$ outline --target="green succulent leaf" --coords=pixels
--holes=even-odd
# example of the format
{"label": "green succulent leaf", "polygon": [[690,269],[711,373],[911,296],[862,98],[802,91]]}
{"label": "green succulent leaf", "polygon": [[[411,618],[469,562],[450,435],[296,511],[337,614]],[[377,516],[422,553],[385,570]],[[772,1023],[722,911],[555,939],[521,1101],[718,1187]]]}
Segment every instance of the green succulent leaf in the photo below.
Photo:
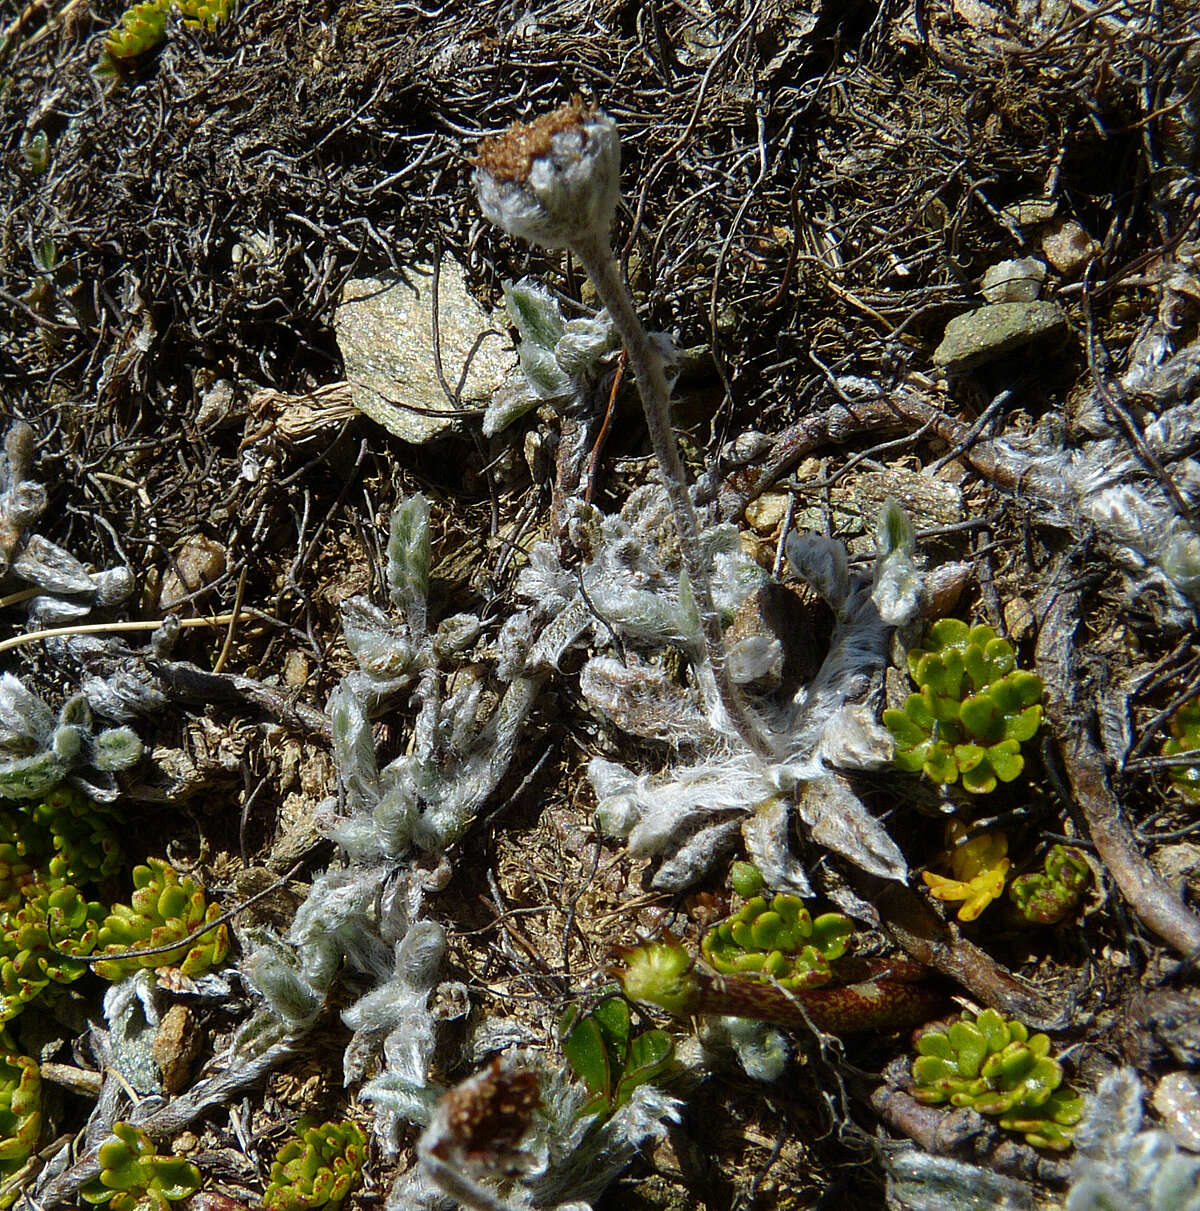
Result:
{"label": "green succulent leaf", "polygon": [[200,1174],[193,1164],[179,1158],[159,1156],[153,1143],[144,1131],[126,1122],[116,1122],[113,1127],[113,1136],[98,1148],[98,1159],[102,1169],[100,1176],[82,1187],[79,1194],[92,1204],[110,1203],[110,1211],[130,1211],[134,1208],[152,1205],[164,1209],[168,1203],[191,1197],[200,1187]]}
{"label": "green succulent leaf", "polygon": [[965,698],[960,704],[960,719],[968,734],[981,743],[993,743],[1004,736],[1006,725],[1005,713],[991,692],[985,692]]}
{"label": "green succulent leaf", "polygon": [[989,793],[997,784],[1017,777],[1023,767],[1019,745],[1033,738],[1041,722],[1042,681],[1036,675],[1016,668],[1013,647],[983,624],[970,628],[957,619],[942,619],[931,626],[922,645],[908,652],[909,672],[920,691],[907,699],[903,711],[885,710],[883,721],[895,740],[895,765],[910,772],[923,771],[931,780],[949,785],[959,780],[970,793]]}
{"label": "green succulent leaf", "polygon": [[355,1122],[347,1120],[300,1128],[296,1135],[285,1142],[277,1152],[262,1205],[269,1211],[301,1211],[326,1206],[336,1208],[359,1182],[367,1151],[366,1136]]}
{"label": "green succulent leaf", "polygon": [[[1171,738],[1163,745],[1162,752],[1164,756],[1172,757],[1200,749],[1200,697],[1180,706],[1171,720]],[[1186,801],[1200,804],[1200,764],[1169,766],[1167,772],[1174,789]]]}
{"label": "green succulent leaf", "polygon": [[743,861],[736,861],[731,865],[729,879],[731,886],[736,893],[746,899],[752,898],[763,890],[766,881],[758,868],[751,863]]}
{"label": "green succulent leaf", "polygon": [[973,794],[987,794],[994,790],[997,784],[997,779],[990,764],[985,761],[962,773],[962,785],[965,790]]}
{"label": "green succulent leaf", "polygon": [[1018,776],[1024,767],[1024,759],[1021,755],[1018,742],[1014,740],[1003,740],[987,748],[987,761],[995,775],[1002,782],[1011,782]]}
{"label": "green succulent leaf", "polygon": [[[219,904],[208,904],[202,888],[189,876],[180,876],[167,862],[149,857],[146,864],[133,868],[134,890],[129,905],[114,904],[95,937],[98,949],[107,956],[93,967],[102,978],[116,980],[144,967],[177,967],[183,975],[195,977],[222,963],[229,952],[230,940],[227,925],[215,923],[222,914]],[[212,926],[193,941],[158,954],[125,956],[123,952],[150,950],[189,938],[207,924]]]}
{"label": "green succulent leaf", "polygon": [[951,784],[957,780],[959,768],[954,749],[946,743],[936,743],[929,746],[923,765],[924,772],[936,783]]}
{"label": "green succulent leaf", "polygon": [[764,896],[751,897],[735,916],[714,926],[703,937],[701,947],[706,960],[720,973],[762,977],[794,989],[818,987],[833,978],[829,963],[843,955],[853,931],[848,918],[839,913],[826,913],[814,920],[798,897],[780,894],[768,901]]}
{"label": "green succulent leaf", "polygon": [[[925,743],[932,725],[932,719],[925,725],[915,719],[910,711],[890,708],[883,712],[882,720],[884,725],[891,733],[899,746],[906,748],[915,748]],[[920,702],[919,696],[914,695],[918,702]]]}
{"label": "green succulent leaf", "polygon": [[1050,1039],[1044,1034],[1031,1035],[1021,1022],[1005,1019],[994,1010],[985,1010],[977,1018],[965,1010],[959,1022],[925,1031],[916,1042],[917,1057],[912,1061],[913,1098],[926,1104],[968,1107],[999,1120],[1000,1126],[1019,1132],[1034,1146],[1060,1150],[1070,1145],[1071,1130],[1082,1116],[1082,1099],[1063,1086],[1062,1065],[1050,1056]]}

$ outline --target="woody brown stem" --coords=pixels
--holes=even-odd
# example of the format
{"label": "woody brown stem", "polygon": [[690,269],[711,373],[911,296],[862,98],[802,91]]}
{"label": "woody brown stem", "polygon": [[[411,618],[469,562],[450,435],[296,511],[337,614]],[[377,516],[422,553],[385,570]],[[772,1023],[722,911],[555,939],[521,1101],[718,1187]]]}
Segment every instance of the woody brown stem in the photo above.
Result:
{"label": "woody brown stem", "polygon": [[834,1034],[900,1031],[919,1025],[947,1010],[948,1000],[944,988],[925,982],[926,968],[904,959],[842,959],[835,964],[835,977],[844,982],[817,988],[789,989],[776,982],[746,977],[721,975],[691,961],[680,941],[667,935],[663,940],[622,951],[624,965],[614,970],[629,999],[657,1005],[676,1016],[713,1015],[750,1018],[800,1030],[811,1028]]}
{"label": "woody brown stem", "polygon": [[1121,817],[1119,803],[1109,783],[1103,757],[1092,733],[1090,711],[1080,700],[1083,678],[1077,662],[1074,633],[1078,623],[1078,594],[1060,590],[1049,609],[1038,640],[1036,655],[1038,671],[1044,681],[1047,719],[1056,732],[1061,758],[1076,801],[1084,816],[1095,848],[1125,900],[1144,925],[1183,955],[1193,957],[1200,955],[1200,920],[1183,902],[1140,852]]}

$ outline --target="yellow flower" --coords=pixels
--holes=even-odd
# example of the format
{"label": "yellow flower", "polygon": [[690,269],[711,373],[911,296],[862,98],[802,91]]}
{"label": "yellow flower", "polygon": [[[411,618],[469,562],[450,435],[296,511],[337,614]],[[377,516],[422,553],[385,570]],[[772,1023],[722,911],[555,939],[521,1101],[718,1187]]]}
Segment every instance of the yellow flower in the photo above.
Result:
{"label": "yellow flower", "polygon": [[952,878],[925,871],[922,876],[934,898],[948,902],[963,901],[956,917],[963,922],[975,920],[991,902],[1002,894],[1010,864],[1007,858],[1007,836],[1002,832],[987,832],[965,841],[966,828],[960,821],[952,821],[947,828],[946,839]]}

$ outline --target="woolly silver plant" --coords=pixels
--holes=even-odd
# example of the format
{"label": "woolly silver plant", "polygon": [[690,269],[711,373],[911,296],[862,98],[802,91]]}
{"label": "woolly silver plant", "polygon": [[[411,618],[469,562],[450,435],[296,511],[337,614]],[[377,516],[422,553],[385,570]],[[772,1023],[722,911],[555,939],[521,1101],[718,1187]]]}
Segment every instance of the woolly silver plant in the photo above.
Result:
{"label": "woolly silver plant", "polygon": [[7,430],[0,459],[0,576],[11,575],[42,591],[29,600],[27,610],[30,621],[41,627],[68,625],[86,617],[94,607],[112,606],[125,600],[133,589],[133,578],[129,568],[121,566],[92,573],[76,556],[41,535],[28,532],[46,510],[47,498],[44,486],[31,478],[34,449],[34,432],[26,422],[16,421]]}
{"label": "woolly silver plant", "polygon": [[1200,1155],[1182,1151],[1166,1131],[1143,1127],[1141,1082],[1133,1069],[1117,1069],[1104,1078],[1088,1102],[1085,1116],[1075,1131],[1074,1177],[1066,1202],[1066,1211],[1200,1211]]}
{"label": "woolly silver plant", "polygon": [[[353,1032],[344,1062],[347,1083],[359,1082],[378,1060],[377,1073],[360,1092],[376,1108],[376,1133],[386,1152],[394,1153],[404,1124],[426,1121],[440,1088],[428,1082],[438,1020],[428,1006],[431,992],[441,990],[440,1000],[466,1006],[465,988],[437,980],[446,943],[442,927],[424,916],[426,892],[449,874],[444,850],[460,837],[509,769],[525,719],[550,671],[587,622],[585,617],[562,619],[536,633],[531,615],[520,611],[507,619],[489,650],[501,692],[497,701],[479,677],[459,676],[458,688],[446,694],[444,686],[461,666],[482,658],[480,619],[464,612],[431,627],[427,607],[430,548],[428,501],[418,495],[402,502],[392,514],[387,551],[388,612],[359,597],[343,605],[344,636],[358,667],[341,680],[327,704],[342,802],[323,805],[325,832],[343,848],[348,864],[318,876],[284,939],[262,931],[253,936],[242,970],[286,1035],[297,1038],[312,1026],[339,969],[366,989],[342,1017]],[[382,767],[376,756],[373,719],[406,706],[414,712],[410,750]]]}
{"label": "woolly silver plant", "polygon": [[143,748],[138,736],[128,727],[96,730],[93,714],[84,695],[75,695],[66,701],[56,715],[43,699],[11,673],[0,674],[0,799],[30,800],[40,797],[67,780],[97,801],[110,802],[118,796],[114,773],[131,768],[141,760]]}
{"label": "woolly silver plant", "polygon": [[[885,512],[875,580],[850,576],[843,547],[819,541],[792,545],[791,558],[833,605],[840,625],[829,658],[814,684],[788,704],[749,700],[745,691],[774,659],[770,641],[756,637],[729,651],[722,626],[752,586],[730,577],[736,535],[722,527],[706,528],[695,508],[670,422],[668,360],[639,320],[612,253],[611,230],[619,189],[620,141],[615,123],[597,108],[577,100],[481,144],[475,163],[474,183],[483,214],[510,234],[550,249],[568,248],[587,273],[620,336],[636,381],[661,483],[623,509],[624,527],[580,509],[567,529],[584,561],[576,582],[547,545],[535,550],[518,588],[545,611],[577,612],[581,604],[599,615],[592,639],[617,650],[592,657],[580,678],[582,692],[621,727],[687,747],[689,760],[666,776],[648,780],[611,761],[595,759],[590,770],[605,830],[628,838],[633,852],[666,856],[654,880],[660,888],[681,888],[701,877],[740,835],[771,883],[808,893],[807,878],[788,850],[789,802],[805,785],[823,780],[818,805],[800,815],[813,820],[835,817],[822,842],[876,873],[903,878],[907,868],[896,846],[843,781],[825,780],[827,764],[877,768],[891,757],[891,741],[855,701],[885,664],[889,629],[915,616],[919,586],[907,523],[894,505]],[[695,674],[695,695],[673,694],[665,670],[642,653],[672,644],[684,648]]]}
{"label": "woolly silver plant", "polygon": [[[1188,514],[1200,504],[1200,460],[1193,455],[1200,440],[1200,338],[1180,346],[1169,291],[1160,317],[1151,319],[1129,352],[1125,369],[1113,386],[1082,401],[1077,410],[1078,444],[1065,445],[1060,424],[1053,418],[1027,435],[973,441],[971,457],[978,465],[992,464],[1004,473],[1001,482],[1018,485],[1021,499],[1036,510],[1038,523],[1060,527],[1073,535],[1093,534],[1122,574],[1127,600],[1171,633],[1193,628],[1200,599],[1200,539]],[[1141,431],[1132,437],[1115,423],[1108,401],[1114,395],[1135,396],[1145,411],[1135,419]],[[840,396],[854,400],[881,398],[884,388],[859,376],[840,376],[835,383]],[[1186,289],[1197,289],[1192,276]]]}
{"label": "woolly silver plant", "polygon": [[[794,568],[827,600],[837,619],[829,650],[814,680],[783,702],[764,695],[754,699],[754,711],[767,725],[773,754],[764,758],[723,728],[719,706],[697,686],[690,693],[669,682],[659,658],[673,643],[694,654],[698,641],[685,578],[656,556],[645,517],[655,494],[646,488],[613,520],[580,511],[592,557],[574,576],[562,571],[549,544],[535,547],[517,590],[563,615],[584,602],[598,614],[590,632],[594,646],[623,648],[622,662],[602,649],[580,671],[580,690],[610,719],[639,736],[674,741],[682,760],[663,775],[642,775],[609,758],[593,758],[588,771],[598,799],[598,821],[604,832],[627,839],[634,855],[664,858],[652,882],[661,889],[680,889],[701,878],[739,838],[770,884],[808,896],[812,890],[788,843],[793,804],[817,841],[870,872],[902,880],[908,871],[901,852],[837,770],[882,769],[891,759],[891,742],[864,701],[879,687],[893,629],[912,620],[920,610],[920,582],[908,520],[895,504],[884,506],[877,530],[877,559],[871,576],[851,572],[843,544],[816,535],[792,536],[788,553]],[[727,617],[767,576],[742,553],[731,526],[703,531],[713,558],[714,599]],[[730,668],[751,682],[771,658],[770,644],[756,637],[744,649],[733,646]]]}

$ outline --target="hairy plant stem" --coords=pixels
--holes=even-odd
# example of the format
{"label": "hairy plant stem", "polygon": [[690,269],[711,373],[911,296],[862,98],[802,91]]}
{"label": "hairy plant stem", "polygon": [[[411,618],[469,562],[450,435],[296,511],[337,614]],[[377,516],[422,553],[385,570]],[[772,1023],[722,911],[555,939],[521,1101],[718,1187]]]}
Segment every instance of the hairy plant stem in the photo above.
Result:
{"label": "hairy plant stem", "polygon": [[717,695],[730,724],[751,750],[765,757],[773,756],[772,746],[761,721],[756,718],[729,676],[721,620],[713,604],[709,574],[701,554],[699,522],[688,490],[687,477],[670,422],[669,393],[662,356],[653,345],[636,312],[608,243],[592,236],[575,239],[570,249],[586,272],[622,339],[641,399],[650,440],[675,521],[683,563],[697,605],[707,661]]}

